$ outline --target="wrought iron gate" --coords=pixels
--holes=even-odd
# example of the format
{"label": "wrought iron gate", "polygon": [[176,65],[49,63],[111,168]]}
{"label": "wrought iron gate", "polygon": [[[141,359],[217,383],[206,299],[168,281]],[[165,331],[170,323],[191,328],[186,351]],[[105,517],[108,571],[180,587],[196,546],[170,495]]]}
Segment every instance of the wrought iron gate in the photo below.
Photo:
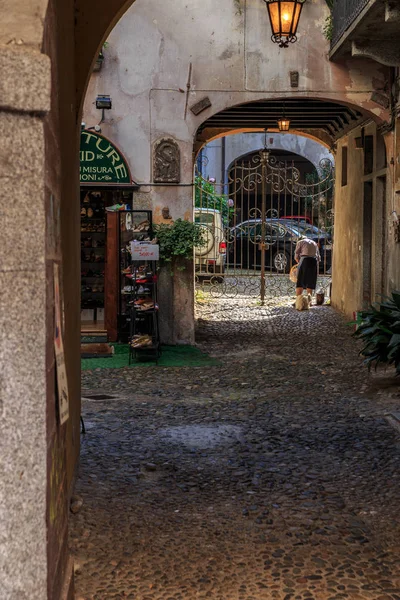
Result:
{"label": "wrought iron gate", "polygon": [[241,294],[259,297],[262,305],[268,297],[293,294],[293,285],[289,279],[288,274],[294,262],[295,245],[301,236],[312,237],[318,244],[321,256],[320,278],[329,279],[332,261],[333,235],[333,165],[328,159],[322,160],[317,171],[309,174],[301,181],[300,170],[292,163],[281,162],[265,148],[258,153],[235,163],[230,171],[227,182],[219,183],[196,174],[194,219],[203,230],[203,242],[195,251],[196,291],[205,290],[214,295],[231,296]]}

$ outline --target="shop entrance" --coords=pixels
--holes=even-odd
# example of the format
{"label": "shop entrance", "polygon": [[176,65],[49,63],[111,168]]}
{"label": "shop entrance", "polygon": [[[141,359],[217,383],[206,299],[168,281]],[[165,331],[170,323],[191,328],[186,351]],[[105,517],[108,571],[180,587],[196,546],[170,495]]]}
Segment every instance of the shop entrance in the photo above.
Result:
{"label": "shop entrance", "polygon": [[293,295],[293,285],[288,276],[294,261],[294,253],[297,241],[303,236],[308,236],[318,243],[321,257],[319,279],[321,287],[328,287],[331,275],[333,244],[333,205],[334,171],[331,161],[325,158],[312,173],[302,174],[293,161],[287,162],[273,155],[265,148],[250,157],[234,162],[229,172],[227,183],[216,183],[197,174],[195,194],[195,220],[203,230],[203,243],[195,251],[196,291],[198,297],[207,294],[220,297],[251,296],[264,305],[269,298]]}
{"label": "shop entrance", "polygon": [[[132,180],[128,163],[122,154],[112,142],[97,132],[84,129],[81,134],[80,161],[80,180],[81,184],[80,199],[81,227],[80,239],[81,245],[81,332],[83,336],[94,336],[109,337],[105,321],[106,302],[106,273],[108,244],[116,242],[107,238],[107,212],[133,207],[134,191],[139,188]],[[108,290],[112,293],[116,294],[116,290]]]}
{"label": "shop entrance", "polygon": [[124,190],[112,190],[81,187],[81,332],[87,334],[96,332],[105,334],[105,273],[107,257],[107,244],[106,209],[112,206],[127,204],[132,207],[133,197],[133,192]]}

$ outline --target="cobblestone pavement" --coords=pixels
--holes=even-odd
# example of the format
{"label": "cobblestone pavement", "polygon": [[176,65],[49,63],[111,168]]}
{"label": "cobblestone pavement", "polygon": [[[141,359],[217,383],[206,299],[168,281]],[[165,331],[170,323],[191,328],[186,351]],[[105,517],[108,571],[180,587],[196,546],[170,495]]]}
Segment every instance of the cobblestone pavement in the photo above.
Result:
{"label": "cobblestone pavement", "polygon": [[[357,355],[357,344],[350,336],[349,327],[328,307],[314,307],[308,312],[298,313],[279,298],[266,307],[257,306],[254,299],[208,301],[199,307],[199,344],[221,363],[209,368],[140,368],[86,372],[83,376],[83,414],[88,432],[83,436],[81,468],[75,492],[84,500],[81,510],[71,516],[71,549],[76,561],[76,586],[78,599],[193,600],[197,599],[228,600],[331,600],[347,599],[400,600],[399,436],[383,416],[400,405],[398,387],[386,373],[369,379]],[[104,393],[112,397],[104,400],[86,397]]]}

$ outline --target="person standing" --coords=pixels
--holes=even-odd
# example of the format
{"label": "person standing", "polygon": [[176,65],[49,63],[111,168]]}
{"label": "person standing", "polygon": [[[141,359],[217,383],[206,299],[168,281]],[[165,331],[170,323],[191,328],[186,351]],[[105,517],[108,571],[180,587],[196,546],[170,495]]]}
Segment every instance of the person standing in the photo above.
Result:
{"label": "person standing", "polygon": [[303,294],[303,290],[306,289],[310,304],[312,293],[316,288],[318,270],[318,266],[320,259],[320,255],[317,243],[314,241],[306,237],[302,237],[296,244],[295,253],[295,260],[299,264],[298,268],[296,288],[296,296],[300,296]]}

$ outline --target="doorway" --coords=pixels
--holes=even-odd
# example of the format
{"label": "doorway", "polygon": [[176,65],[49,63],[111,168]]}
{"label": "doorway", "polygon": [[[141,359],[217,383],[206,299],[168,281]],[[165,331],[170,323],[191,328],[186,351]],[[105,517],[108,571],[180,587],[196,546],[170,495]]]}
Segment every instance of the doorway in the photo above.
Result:
{"label": "doorway", "polygon": [[126,204],[132,206],[133,202],[133,190],[113,190],[105,188],[81,187],[80,197],[81,207],[81,231],[80,235],[81,251],[81,335],[106,335],[105,324],[105,275],[107,256],[107,235],[106,218],[107,208],[116,205]]}

